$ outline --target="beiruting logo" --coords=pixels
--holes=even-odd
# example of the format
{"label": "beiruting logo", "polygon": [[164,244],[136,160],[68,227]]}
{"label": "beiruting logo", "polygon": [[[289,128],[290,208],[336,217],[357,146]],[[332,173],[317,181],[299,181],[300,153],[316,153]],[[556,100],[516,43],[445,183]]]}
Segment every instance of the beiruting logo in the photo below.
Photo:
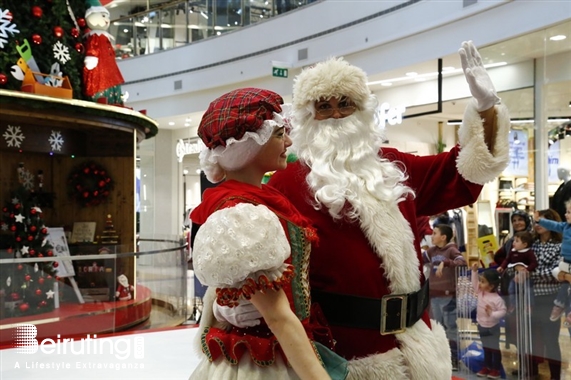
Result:
{"label": "beiruting logo", "polygon": [[129,358],[140,359],[144,359],[144,338],[135,336],[116,338],[102,338],[98,339],[96,333],[92,337],[89,335],[79,340],[68,338],[61,339],[58,333],[57,339],[45,338],[40,342],[36,339],[37,335],[37,329],[35,325],[31,324],[21,324],[16,327],[14,336],[16,352],[23,354],[34,354],[39,351],[44,354],[59,354],[86,355],[109,354],[120,360],[124,360]]}

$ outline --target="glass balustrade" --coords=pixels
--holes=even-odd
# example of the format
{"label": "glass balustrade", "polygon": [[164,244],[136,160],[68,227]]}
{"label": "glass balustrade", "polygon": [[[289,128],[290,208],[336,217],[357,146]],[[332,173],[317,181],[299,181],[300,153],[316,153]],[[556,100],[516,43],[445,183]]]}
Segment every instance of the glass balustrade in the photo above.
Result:
{"label": "glass balustrade", "polygon": [[145,11],[136,13],[121,17],[112,21],[108,32],[115,38],[116,59],[124,59],[141,55],[151,54],[181,46],[238,29],[242,27],[258,23],[314,2],[317,0],[204,0],[202,1],[188,1],[170,2]]}

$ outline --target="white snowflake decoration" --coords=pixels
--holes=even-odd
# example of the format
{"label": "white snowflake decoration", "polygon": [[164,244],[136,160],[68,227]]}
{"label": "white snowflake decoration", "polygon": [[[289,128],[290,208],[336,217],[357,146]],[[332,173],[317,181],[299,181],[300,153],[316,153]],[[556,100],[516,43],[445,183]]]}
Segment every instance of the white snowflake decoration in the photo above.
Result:
{"label": "white snowflake decoration", "polygon": [[6,141],[8,147],[15,147],[19,148],[25,137],[22,132],[19,126],[14,126],[8,125],[6,131],[3,135]]}
{"label": "white snowflake decoration", "polygon": [[63,137],[59,131],[54,131],[52,130],[48,141],[49,141],[52,151],[61,151],[61,149],[64,143]]}
{"label": "white snowflake decoration", "polygon": [[4,10],[0,9],[0,48],[4,49],[4,44],[8,42],[8,32],[13,36],[17,33],[21,32],[16,28],[16,24],[11,24],[12,18],[8,9]]}
{"label": "white snowflake decoration", "polygon": [[8,231],[8,226],[7,224],[3,224],[0,226],[0,230],[3,231]]}
{"label": "white snowflake decoration", "polygon": [[69,48],[61,43],[59,40],[55,45],[53,45],[54,58],[58,60],[63,64],[70,60]]}

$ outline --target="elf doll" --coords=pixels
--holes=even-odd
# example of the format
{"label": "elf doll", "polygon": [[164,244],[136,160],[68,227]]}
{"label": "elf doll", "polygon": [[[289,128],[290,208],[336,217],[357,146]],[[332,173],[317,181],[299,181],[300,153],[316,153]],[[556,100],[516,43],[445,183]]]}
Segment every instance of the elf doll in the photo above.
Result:
{"label": "elf doll", "polygon": [[111,41],[113,38],[107,31],[110,24],[110,14],[108,10],[100,4],[99,0],[88,0],[88,8],[85,15],[86,23],[90,30],[85,35],[86,40],[85,44],[86,56],[84,60],[83,76],[84,86],[84,94],[90,97],[96,102],[100,103],[123,106],[123,102],[121,98],[121,89],[120,84],[125,82],[115,60],[115,52]]}

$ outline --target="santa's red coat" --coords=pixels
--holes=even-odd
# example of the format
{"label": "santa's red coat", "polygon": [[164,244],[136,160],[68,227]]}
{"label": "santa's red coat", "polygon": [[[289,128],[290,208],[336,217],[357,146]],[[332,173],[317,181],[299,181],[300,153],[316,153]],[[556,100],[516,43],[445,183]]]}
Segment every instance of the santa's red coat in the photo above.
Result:
{"label": "santa's red coat", "polygon": [[[319,238],[319,246],[313,247],[310,260],[310,280],[311,288],[323,291],[381,299],[385,295],[389,294],[390,281],[386,278],[379,255],[374,251],[369,241],[357,223],[334,221],[326,211],[317,211],[310,203],[313,199],[305,180],[309,169],[298,161],[289,165],[286,170],[276,172],[272,177],[269,184],[275,187],[287,196],[303,215],[310,218],[317,230]],[[469,182],[459,175],[456,166],[459,149],[456,147],[446,154],[422,157],[403,153],[391,148],[382,148],[382,157],[403,164],[408,178],[407,185],[415,191],[416,198],[409,198],[399,204],[399,209],[410,225],[414,236],[418,236],[416,220],[416,215],[435,215],[446,210],[474,203],[477,199],[482,186]],[[348,359],[386,352],[398,346],[395,335],[381,335],[378,330],[351,328],[332,325],[333,338],[337,341],[336,352]],[[414,243],[419,263],[423,263],[418,243],[415,239]],[[421,320],[430,326],[428,314],[426,310]],[[421,264],[418,267],[418,275],[424,283]],[[399,251],[392,254],[399,255]]]}

